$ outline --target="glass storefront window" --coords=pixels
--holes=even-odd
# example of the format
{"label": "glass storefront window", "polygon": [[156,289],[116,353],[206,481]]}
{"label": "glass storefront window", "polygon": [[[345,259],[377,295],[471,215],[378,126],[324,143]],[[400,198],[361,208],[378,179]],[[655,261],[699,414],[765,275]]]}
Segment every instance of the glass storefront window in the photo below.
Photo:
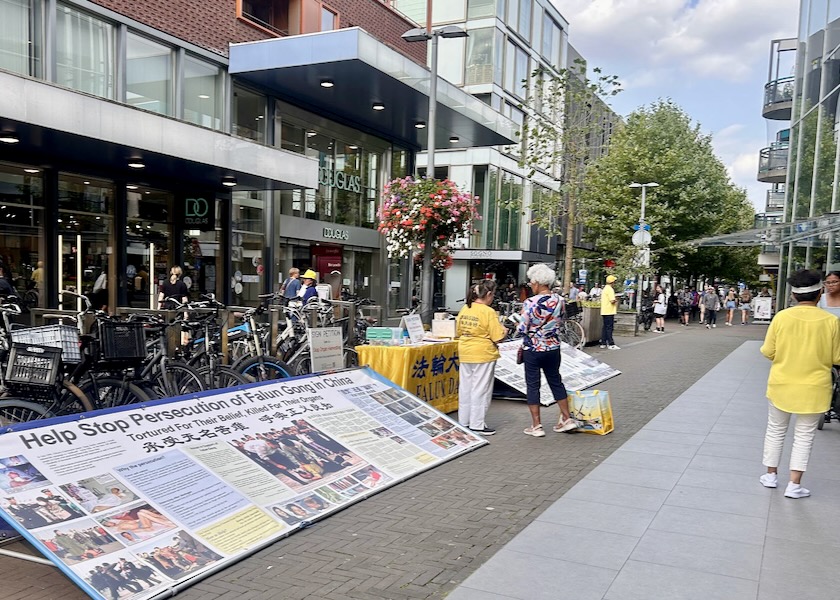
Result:
{"label": "glass storefront window", "polygon": [[171,115],[171,102],[173,71],[172,49],[130,32],[127,36],[126,59],[126,103],[132,106],[164,115]]}
{"label": "glass storefront window", "polygon": [[235,86],[233,102],[233,134],[260,143],[265,143],[266,135],[266,98],[267,97]]}
{"label": "glass storefront window", "polygon": [[83,92],[110,99],[114,99],[115,61],[115,27],[110,23],[66,5],[58,3],[56,18],[56,83]]}
{"label": "glass storefront window", "polygon": [[234,304],[240,305],[255,305],[259,300],[258,296],[262,293],[262,279],[264,275],[263,260],[263,251],[265,244],[266,203],[271,197],[269,192],[234,192],[232,200],[232,227],[231,272],[234,278],[230,283],[233,292]]}
{"label": "glass storefront window", "polygon": [[218,130],[222,128],[222,107],[224,102],[223,73],[222,69],[218,66],[191,56],[187,55],[184,60],[183,109],[185,121],[213,129]]}
{"label": "glass storefront window", "polygon": [[164,282],[172,265],[178,263],[187,274],[186,266],[174,261],[172,254],[171,232],[174,197],[170,192],[129,184],[126,191],[127,205],[126,240],[126,274],[127,297],[129,306],[137,308],[155,308],[157,300],[157,287]]}
{"label": "glass storefront window", "polygon": [[29,166],[0,163],[0,220],[4,224],[0,231],[0,261],[6,268],[19,297],[24,299],[30,306],[46,306],[42,299],[45,254],[44,243],[43,188],[40,170]]}
{"label": "glass storefront window", "polygon": [[114,192],[113,182],[60,172],[58,185],[59,217],[58,221],[59,281],[61,288],[87,295],[96,309],[111,305],[116,293],[109,286],[104,294],[95,295],[92,289],[96,280],[104,271],[108,276],[108,282],[114,282],[113,265],[108,263],[114,244],[112,211]]}
{"label": "glass storefront window", "polygon": [[24,75],[40,77],[41,53],[41,40],[39,22],[36,12],[41,3],[32,0],[0,0],[0,68]]}

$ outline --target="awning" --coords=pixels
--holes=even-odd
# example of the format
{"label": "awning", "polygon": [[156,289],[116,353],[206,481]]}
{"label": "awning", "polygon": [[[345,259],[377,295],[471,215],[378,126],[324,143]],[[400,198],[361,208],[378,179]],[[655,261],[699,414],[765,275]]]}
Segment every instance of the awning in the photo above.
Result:
{"label": "awning", "polygon": [[[424,67],[382,43],[359,27],[231,45],[229,71],[234,78],[273,92],[279,96],[320,115],[368,131],[385,139],[415,149],[425,149],[427,145],[426,129],[416,129],[415,124],[426,121],[428,117],[430,71]],[[438,77],[436,148],[458,148],[515,144],[517,125],[486,104],[443,79]],[[384,110],[373,110],[374,103],[383,103]],[[332,88],[321,87],[324,81],[332,82]],[[449,143],[453,136],[459,138],[458,143]]]}
{"label": "awning", "polygon": [[[220,132],[42,82],[0,71],[0,130],[14,134],[20,141],[13,145],[0,145],[0,159],[65,169],[75,169],[92,175],[100,173],[111,178],[123,177],[136,183],[170,181],[191,188],[223,189],[223,177],[234,177],[237,181],[236,190],[256,190],[318,188],[318,166],[316,160],[293,153],[265,146]],[[146,166],[141,170],[131,170],[127,164],[137,158]]]}
{"label": "awning", "polygon": [[752,246],[775,245],[793,243],[800,245],[819,245],[825,242],[829,233],[840,231],[840,214],[831,213],[818,217],[800,220],[790,223],[781,223],[758,228],[692,240],[687,244],[699,247],[742,246]]}

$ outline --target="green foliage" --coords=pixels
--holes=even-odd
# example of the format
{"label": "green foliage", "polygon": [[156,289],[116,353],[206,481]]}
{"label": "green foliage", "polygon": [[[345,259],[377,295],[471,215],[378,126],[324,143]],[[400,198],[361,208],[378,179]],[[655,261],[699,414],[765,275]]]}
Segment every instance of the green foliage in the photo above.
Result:
{"label": "green foliage", "polygon": [[641,189],[628,187],[631,182],[657,182],[659,187],[647,189],[645,221],[651,225],[652,243],[652,270],[684,276],[717,274],[727,269],[726,264],[745,269],[750,262],[755,266],[755,251],[748,249],[695,248],[687,244],[690,240],[751,228],[754,212],[745,191],[732,183],[723,164],[714,154],[710,136],[704,135],[683,110],[669,100],[661,100],[637,110],[628,117],[626,125],[613,135],[608,154],[587,168],[581,203],[589,236],[604,257],[617,259],[619,271],[638,271],[630,263],[634,253],[630,244],[632,226],[640,221]]}

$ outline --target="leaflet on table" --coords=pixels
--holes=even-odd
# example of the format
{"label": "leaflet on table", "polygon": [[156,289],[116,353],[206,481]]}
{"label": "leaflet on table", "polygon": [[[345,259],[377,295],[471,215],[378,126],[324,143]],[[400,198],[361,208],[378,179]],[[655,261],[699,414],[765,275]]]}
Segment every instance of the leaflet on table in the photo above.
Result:
{"label": "leaflet on table", "polygon": [[[563,382],[568,391],[576,391],[585,389],[620,374],[618,370],[592,356],[565,343],[561,343],[561,363],[560,370]],[[501,358],[497,362],[495,373],[495,378],[515,389],[523,392],[526,388],[523,365],[515,363],[517,352],[522,340],[516,340],[499,344]],[[546,405],[553,403],[554,399],[543,374],[541,374],[540,399],[541,404]]]}
{"label": "leaflet on table", "polygon": [[241,387],[194,398],[89,414],[82,420],[63,418],[40,422],[38,427],[21,426],[0,436],[0,514],[93,598],[129,597],[138,600],[171,594],[171,588],[231,562],[339,508],[485,443],[424,403],[367,368]]}

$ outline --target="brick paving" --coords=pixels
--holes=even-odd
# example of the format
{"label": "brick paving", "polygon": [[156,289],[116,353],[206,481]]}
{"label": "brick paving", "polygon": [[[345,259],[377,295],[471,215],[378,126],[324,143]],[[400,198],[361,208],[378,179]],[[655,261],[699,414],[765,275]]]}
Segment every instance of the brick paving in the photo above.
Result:
{"label": "brick paving", "polygon": [[[599,386],[611,392],[617,427],[609,436],[549,434],[543,439],[525,437],[520,431],[529,423],[524,402],[494,401],[487,421],[499,430],[488,445],[377,494],[275,544],[179,593],[186,600],[233,600],[294,599],[333,600],[356,598],[403,600],[445,597],[577,482],[722,359],[746,340],[762,339],[766,328],[760,325],[722,327],[710,331],[695,324],[685,328],[668,321],[666,335],[647,333],[637,338],[616,337],[622,351],[588,349],[624,372]],[[0,556],[0,576],[3,600],[81,599],[86,597],[56,569]],[[557,416],[557,408],[543,408],[543,424],[550,425]],[[28,551],[22,543],[9,549]]]}

